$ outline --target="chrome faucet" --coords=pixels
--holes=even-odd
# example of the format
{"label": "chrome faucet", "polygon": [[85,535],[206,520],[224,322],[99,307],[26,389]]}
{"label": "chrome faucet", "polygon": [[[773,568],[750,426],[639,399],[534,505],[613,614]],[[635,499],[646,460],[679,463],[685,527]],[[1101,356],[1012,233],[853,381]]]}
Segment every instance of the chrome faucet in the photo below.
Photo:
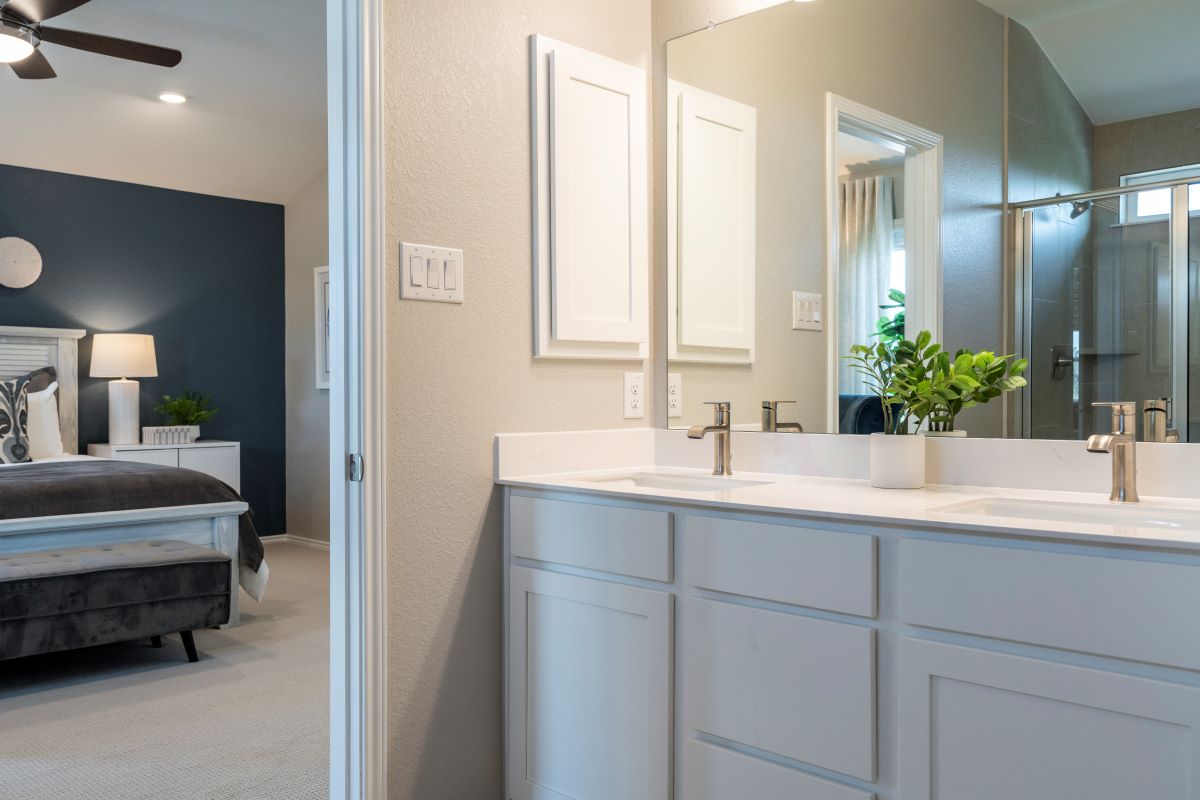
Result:
{"label": "chrome faucet", "polygon": [[728,476],[732,475],[731,462],[731,403],[727,401],[706,401],[706,404],[714,405],[714,424],[706,426],[702,425],[689,427],[687,435],[692,439],[703,439],[707,433],[714,433],[714,466],[712,474]]}
{"label": "chrome faucet", "polygon": [[778,408],[779,404],[795,403],[795,401],[787,400],[769,401],[765,399],[762,403],[761,428],[763,432],[775,432],[788,431],[803,432],[802,426],[797,422],[782,423],[778,421]]}
{"label": "chrome faucet", "polygon": [[1136,404],[1131,402],[1114,402],[1110,403],[1093,403],[1093,407],[1110,407],[1112,411],[1112,432],[1108,434],[1094,434],[1088,438],[1086,446],[1089,453],[1112,453],[1112,489],[1109,500],[1114,502],[1135,503],[1139,500],[1136,485]]}
{"label": "chrome faucet", "polygon": [[1178,430],[1168,427],[1171,403],[1169,398],[1157,399],[1143,401],[1143,440],[1147,442],[1178,443],[1180,439]]}

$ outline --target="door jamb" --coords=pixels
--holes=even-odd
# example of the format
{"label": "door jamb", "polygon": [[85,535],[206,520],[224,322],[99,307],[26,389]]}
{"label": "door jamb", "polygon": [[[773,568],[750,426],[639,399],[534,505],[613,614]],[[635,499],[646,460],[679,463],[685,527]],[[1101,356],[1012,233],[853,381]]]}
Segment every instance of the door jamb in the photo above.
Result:
{"label": "door jamb", "polygon": [[[329,165],[329,227],[331,300],[330,485],[331,578],[330,593],[330,800],[384,800],[386,793],[386,668],[384,506],[384,431],[385,251],[382,126],[382,0],[327,0],[327,46]],[[360,455],[361,465],[352,481],[348,459]]]}

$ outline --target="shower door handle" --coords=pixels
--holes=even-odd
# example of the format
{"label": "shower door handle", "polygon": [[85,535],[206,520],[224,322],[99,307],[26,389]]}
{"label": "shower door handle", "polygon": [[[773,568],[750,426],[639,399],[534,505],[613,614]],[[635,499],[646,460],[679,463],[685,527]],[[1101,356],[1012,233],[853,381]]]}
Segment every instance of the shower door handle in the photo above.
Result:
{"label": "shower door handle", "polygon": [[1051,355],[1052,379],[1057,380],[1061,379],[1067,371],[1074,368],[1074,360],[1069,347],[1061,345],[1053,345],[1051,348]]}

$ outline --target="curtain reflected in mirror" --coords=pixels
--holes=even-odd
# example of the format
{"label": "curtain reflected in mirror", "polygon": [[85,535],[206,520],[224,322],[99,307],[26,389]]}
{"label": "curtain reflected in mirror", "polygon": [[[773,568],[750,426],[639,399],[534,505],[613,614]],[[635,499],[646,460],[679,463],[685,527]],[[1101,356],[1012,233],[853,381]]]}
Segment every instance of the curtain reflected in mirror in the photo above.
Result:
{"label": "curtain reflected in mirror", "polygon": [[[858,178],[850,176],[839,182],[839,219],[840,239],[838,273],[839,287],[837,320],[838,324],[839,352],[848,353],[854,344],[868,344],[878,340],[880,316],[893,288],[903,289],[903,273],[897,288],[893,280],[893,246],[896,221],[892,178],[884,176]],[[863,376],[844,361],[839,367],[839,393],[851,395],[864,395],[869,393]]]}

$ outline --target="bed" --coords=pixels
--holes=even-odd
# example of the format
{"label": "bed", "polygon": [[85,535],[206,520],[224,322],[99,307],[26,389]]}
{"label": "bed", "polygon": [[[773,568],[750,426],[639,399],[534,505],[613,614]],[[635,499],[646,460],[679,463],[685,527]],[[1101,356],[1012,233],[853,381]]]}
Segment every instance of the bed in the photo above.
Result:
{"label": "bed", "polygon": [[[71,455],[37,462],[0,466],[0,480],[11,486],[40,477],[45,480],[47,503],[57,504],[17,518],[0,518],[0,554],[7,554],[135,541],[178,540],[211,548],[231,556],[232,586],[240,584],[259,597],[268,573],[265,560],[256,571],[240,565],[240,538],[246,536],[244,516],[249,506],[233,493],[228,500],[76,513],[45,513],[63,503],[63,481],[70,480],[71,472],[96,476],[110,465],[113,472],[128,468],[121,463]],[[47,366],[55,367],[58,377],[58,411],[64,451],[68,454],[78,453],[78,342],[87,332],[80,330],[0,326],[0,380],[16,377]],[[229,626],[240,624],[238,590],[232,593]],[[134,479],[130,476],[109,476],[113,479]],[[222,496],[209,492],[204,499]],[[172,477],[164,472],[156,478]],[[171,468],[161,467],[156,469],[170,472]],[[151,473],[133,470],[144,476]]]}

